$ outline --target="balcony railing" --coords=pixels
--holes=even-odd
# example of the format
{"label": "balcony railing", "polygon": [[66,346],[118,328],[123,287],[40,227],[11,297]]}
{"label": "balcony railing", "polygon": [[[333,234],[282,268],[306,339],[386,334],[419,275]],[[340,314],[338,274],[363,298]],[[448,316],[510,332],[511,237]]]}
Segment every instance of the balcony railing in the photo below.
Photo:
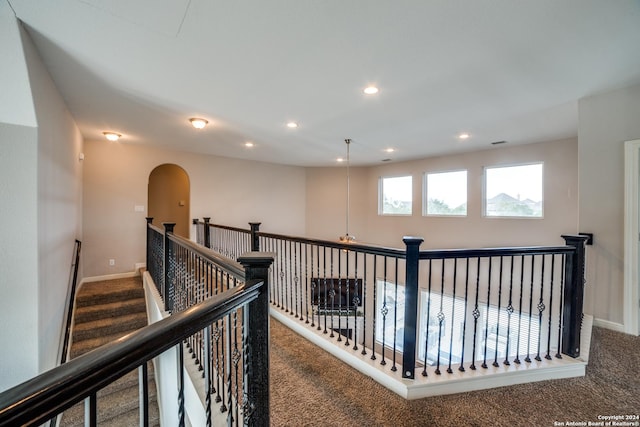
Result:
{"label": "balcony railing", "polygon": [[415,379],[417,372],[422,376],[442,375],[502,367],[505,371],[512,365],[529,364],[546,360],[579,357],[584,273],[585,236],[563,236],[566,244],[561,246],[492,248],[455,250],[419,250],[422,238],[404,238],[405,250],[351,243],[310,239],[260,232],[256,223],[248,230],[213,224],[206,217],[204,221],[194,220],[198,242],[230,257],[248,250],[265,250],[276,254],[270,274],[270,299],[272,306],[280,312],[359,354],[361,358],[375,361],[379,368],[400,373],[403,379]]}

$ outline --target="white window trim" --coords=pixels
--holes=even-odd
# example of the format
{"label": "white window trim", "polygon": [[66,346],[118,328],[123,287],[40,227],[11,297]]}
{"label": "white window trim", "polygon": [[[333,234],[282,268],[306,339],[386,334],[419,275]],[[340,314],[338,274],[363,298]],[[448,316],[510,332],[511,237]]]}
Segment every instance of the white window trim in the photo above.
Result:
{"label": "white window trim", "polygon": [[[457,218],[466,218],[468,215],[468,204],[469,194],[468,169],[461,168],[463,169],[457,169],[437,171],[424,172],[422,182],[422,216],[427,217]],[[466,201],[467,206],[467,210],[465,214],[430,214],[427,212],[428,206],[428,185],[427,179],[428,175],[433,174],[438,174],[456,172],[463,172],[463,171],[467,173]]]}
{"label": "white window trim", "polygon": [[[413,206],[414,202],[413,193],[413,175],[409,174],[400,174],[402,175],[380,176],[378,180],[378,215],[391,217],[395,216],[402,217],[409,217],[413,215]],[[411,192],[411,213],[384,213],[384,187],[383,183],[385,179],[403,178],[406,177],[410,177],[412,185]]]}
{"label": "white window trim", "polygon": [[[533,162],[513,163],[485,166],[483,167],[482,184],[482,217],[489,219],[509,219],[532,220],[542,220],[545,216],[545,194],[544,190],[545,186],[545,161],[531,161]],[[505,216],[487,215],[486,208],[487,210],[487,199],[486,194],[487,188],[487,175],[486,173],[487,169],[492,169],[534,165],[538,165],[542,165],[542,178],[541,199],[542,212],[541,216]]]}

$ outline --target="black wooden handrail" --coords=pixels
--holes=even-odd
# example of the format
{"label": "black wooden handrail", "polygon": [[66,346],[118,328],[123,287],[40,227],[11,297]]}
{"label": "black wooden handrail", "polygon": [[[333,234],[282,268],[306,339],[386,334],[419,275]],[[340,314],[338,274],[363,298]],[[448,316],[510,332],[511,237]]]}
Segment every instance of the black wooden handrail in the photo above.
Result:
{"label": "black wooden handrail", "polygon": [[187,337],[209,325],[237,308],[254,300],[258,297],[265,282],[260,280],[253,280],[248,283],[228,290],[179,313],[152,324],[72,360],[12,388],[0,393],[0,404],[6,405],[0,409],[0,426],[39,425],[65,410],[170,348],[180,343]]}
{"label": "black wooden handrail", "polygon": [[64,332],[63,345],[60,362],[61,364],[66,363],[68,351],[70,338],[71,326],[75,297],[77,286],[77,280],[80,257],[81,245],[81,241],[75,239],[75,252],[72,277],[68,301],[68,309],[66,315],[65,328]]}
{"label": "black wooden handrail", "polygon": [[427,250],[421,250],[419,253],[419,259],[442,259],[490,257],[528,255],[561,254],[567,254],[572,253],[575,249],[570,246],[532,246],[530,247],[507,247],[485,248],[463,249],[449,249]]}

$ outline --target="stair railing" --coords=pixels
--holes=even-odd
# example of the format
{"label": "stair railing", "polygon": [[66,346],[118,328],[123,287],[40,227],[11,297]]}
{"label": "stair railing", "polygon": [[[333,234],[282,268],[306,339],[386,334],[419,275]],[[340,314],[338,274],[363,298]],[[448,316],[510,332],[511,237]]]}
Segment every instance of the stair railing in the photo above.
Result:
{"label": "stair railing", "polygon": [[73,314],[74,304],[77,287],[77,282],[81,248],[81,241],[76,239],[74,246],[74,259],[72,263],[72,268],[71,279],[67,301],[68,307],[67,305],[65,324],[63,342],[60,360],[60,365],[67,361],[70,338],[71,326]]}
{"label": "stair railing", "polygon": [[[137,368],[143,378],[150,360],[168,351],[176,351],[178,363],[177,376],[179,385],[183,379],[183,343],[195,334],[211,338],[217,325],[226,324],[227,343],[233,343],[236,347],[224,353],[226,367],[236,365],[236,377],[231,377],[231,370],[227,370],[224,378],[227,388],[226,402],[235,404],[238,410],[226,419],[236,426],[239,420],[248,425],[269,426],[269,361],[268,342],[269,324],[268,269],[273,260],[273,254],[253,252],[242,256],[238,260],[240,268],[234,268],[232,274],[237,276],[240,270],[244,269],[234,287],[229,287],[192,306],[174,312],[171,316],[136,331],[0,393],[0,426],[34,426],[42,424],[79,402],[85,400],[85,425],[97,426],[97,392]],[[177,258],[170,262],[183,267],[174,270],[168,281],[172,283],[193,280],[193,271],[184,270],[184,261],[196,259],[216,262],[220,256],[197,247],[197,254],[180,251],[171,251]],[[141,381],[142,404],[140,408],[141,425],[148,424],[148,393],[146,381]],[[177,425],[185,426],[184,390],[181,386],[176,404]],[[190,248],[193,243],[167,232],[169,239],[183,248]],[[211,382],[207,381],[205,393],[209,396],[215,394]],[[212,424],[210,407],[207,425]],[[215,378],[217,368],[209,366]],[[236,393],[231,395],[231,386]]]}

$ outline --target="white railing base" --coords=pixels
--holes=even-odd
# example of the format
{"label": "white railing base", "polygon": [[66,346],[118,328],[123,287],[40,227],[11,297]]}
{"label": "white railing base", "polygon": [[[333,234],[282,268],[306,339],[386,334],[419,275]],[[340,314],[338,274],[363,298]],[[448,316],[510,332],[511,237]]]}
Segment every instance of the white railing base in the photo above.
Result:
{"label": "white railing base", "polygon": [[[390,360],[385,367],[380,365],[381,356],[377,355],[377,360],[371,360],[369,355],[364,357],[358,351],[348,347],[325,334],[310,327],[299,319],[293,317],[272,306],[269,311],[271,316],[306,339],[379,383],[407,400],[515,385],[540,381],[584,376],[589,352],[592,324],[593,320],[591,316],[585,315],[581,334],[582,352],[578,360],[565,355],[560,360],[554,357],[550,360],[535,361],[496,367],[490,365],[487,369],[479,367],[475,371],[467,368],[465,372],[460,372],[456,368],[452,374],[445,372],[437,376],[429,366],[427,378],[416,371],[416,380],[403,379],[400,369],[395,372],[390,371]],[[447,369],[441,367],[442,372]]]}

